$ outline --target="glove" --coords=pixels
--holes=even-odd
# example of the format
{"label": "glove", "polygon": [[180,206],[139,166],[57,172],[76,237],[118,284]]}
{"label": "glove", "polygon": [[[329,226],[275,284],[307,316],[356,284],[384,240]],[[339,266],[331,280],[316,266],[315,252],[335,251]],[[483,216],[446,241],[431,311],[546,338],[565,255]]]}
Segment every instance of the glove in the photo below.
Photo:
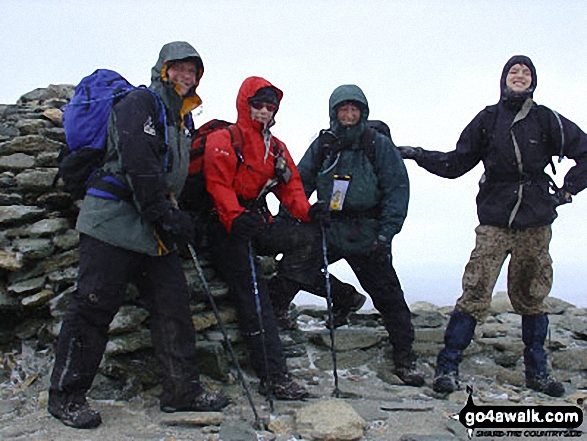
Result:
{"label": "glove", "polygon": [[422,156],[423,150],[423,149],[419,147],[401,146],[396,147],[399,151],[402,158],[407,159],[413,159],[417,160],[418,159]]}
{"label": "glove", "polygon": [[563,188],[561,188],[556,190],[552,196],[555,201],[555,207],[568,203],[572,203],[572,197],[570,193],[566,190]]}
{"label": "glove", "polygon": [[159,220],[157,229],[160,238],[168,250],[172,250],[175,245],[178,248],[184,248],[189,244],[195,243],[196,235],[196,227],[193,219],[190,214],[185,211],[174,209],[169,209]]}
{"label": "glove", "polygon": [[328,204],[324,201],[318,201],[309,208],[308,215],[313,223],[318,223],[326,227],[330,225],[331,220],[329,208]]}
{"label": "glove", "polygon": [[265,226],[265,222],[260,214],[247,211],[245,211],[233,220],[231,229],[231,233],[247,241],[252,239],[263,232]]}
{"label": "glove", "polygon": [[322,147],[326,153],[331,152],[335,154],[346,148],[352,147],[348,140],[344,140],[340,138],[331,130],[322,130],[319,136],[321,143]]}

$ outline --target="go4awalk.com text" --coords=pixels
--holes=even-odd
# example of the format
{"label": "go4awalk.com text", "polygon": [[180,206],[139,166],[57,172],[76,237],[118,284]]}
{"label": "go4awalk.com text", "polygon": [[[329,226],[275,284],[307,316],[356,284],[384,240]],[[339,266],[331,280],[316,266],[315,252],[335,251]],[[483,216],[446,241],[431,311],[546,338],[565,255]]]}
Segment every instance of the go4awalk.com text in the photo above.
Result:
{"label": "go4awalk.com text", "polygon": [[578,438],[582,436],[582,431],[574,430],[527,430],[476,430],[474,434],[475,437],[488,437],[497,438],[506,437],[543,438],[547,437]]}
{"label": "go4awalk.com text", "polygon": [[546,438],[578,438],[582,436],[582,431],[577,429],[583,424],[583,407],[568,405],[544,406],[522,406],[476,405],[473,400],[473,393],[472,388],[467,388],[469,395],[466,405],[455,417],[467,430],[469,438],[478,437],[500,438],[505,437]]}

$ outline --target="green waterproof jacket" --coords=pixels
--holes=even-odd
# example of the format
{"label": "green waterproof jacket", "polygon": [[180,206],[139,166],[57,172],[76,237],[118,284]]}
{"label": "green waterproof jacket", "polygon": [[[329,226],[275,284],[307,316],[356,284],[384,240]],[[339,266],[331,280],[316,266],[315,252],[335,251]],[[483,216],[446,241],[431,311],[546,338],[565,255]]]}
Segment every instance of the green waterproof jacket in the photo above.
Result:
{"label": "green waterproof jacket", "polygon": [[161,107],[149,91],[139,89],[130,93],[115,105],[110,116],[108,131],[106,161],[103,169],[132,190],[133,200],[129,201],[108,199],[88,195],[83,199],[76,227],[79,231],[114,246],[153,256],[164,254],[165,250],[161,248],[156,236],[157,227],[163,214],[174,207],[173,197],[179,197],[184,185],[188,170],[190,139],[183,122],[185,117],[189,118],[189,112],[202,103],[194,89],[184,99],[177,93],[174,86],[167,78],[167,62],[174,60],[197,59],[198,81],[203,72],[203,66],[196,50],[186,42],[173,42],[164,46],[153,69],[150,88],[163,100],[165,117],[163,122]]}
{"label": "green waterproof jacket", "polygon": [[[330,151],[324,155],[321,137],[317,138],[310,146],[298,165],[306,193],[309,197],[316,189],[319,200],[330,201],[332,197],[335,176],[349,176],[350,181],[342,209],[338,211],[332,211],[332,222],[329,235],[329,244],[333,251],[343,254],[368,254],[377,241],[390,245],[392,239],[401,229],[407,213],[409,198],[409,182],[407,172],[400,154],[390,138],[377,133],[374,140],[375,159],[374,165],[364,151],[363,137],[369,113],[368,102],[361,89],[354,85],[344,85],[337,88],[331,96],[329,104],[330,110],[330,129],[347,146],[337,151]],[[346,101],[353,101],[361,104],[362,110],[360,122],[351,127],[342,127],[336,117],[336,106]]]}

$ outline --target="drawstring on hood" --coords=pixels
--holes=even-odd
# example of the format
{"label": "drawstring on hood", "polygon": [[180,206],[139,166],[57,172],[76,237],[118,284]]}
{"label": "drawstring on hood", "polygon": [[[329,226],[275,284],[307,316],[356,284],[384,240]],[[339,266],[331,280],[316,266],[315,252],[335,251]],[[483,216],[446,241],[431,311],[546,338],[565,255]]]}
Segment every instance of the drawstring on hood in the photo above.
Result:
{"label": "drawstring on hood", "polygon": [[266,161],[268,157],[271,144],[271,139],[272,135],[267,124],[263,124],[263,129],[262,133],[265,146],[264,159],[263,157],[264,162]]}
{"label": "drawstring on hood", "polygon": [[[529,57],[522,55],[517,55],[510,58],[506,63],[503,69],[500,81],[500,98],[503,103],[509,107],[517,109],[521,108],[521,107],[528,98],[533,98],[533,92],[535,91],[537,84],[537,76],[535,67]],[[532,77],[531,85],[527,89],[522,92],[515,92],[506,85],[506,80],[508,73],[512,66],[517,64],[522,64],[526,66],[530,69]]]}

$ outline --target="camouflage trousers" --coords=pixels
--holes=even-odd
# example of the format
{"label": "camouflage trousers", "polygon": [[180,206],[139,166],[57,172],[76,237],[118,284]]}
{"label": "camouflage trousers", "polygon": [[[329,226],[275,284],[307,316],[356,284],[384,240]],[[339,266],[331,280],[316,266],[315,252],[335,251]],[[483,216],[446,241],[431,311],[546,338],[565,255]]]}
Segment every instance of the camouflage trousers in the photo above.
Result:
{"label": "camouflage trousers", "polygon": [[494,287],[502,267],[507,257],[510,256],[507,278],[507,291],[514,310],[521,315],[529,315],[545,313],[543,302],[551,290],[553,279],[552,260],[548,250],[552,234],[551,225],[521,229],[513,229],[482,225],[476,227],[476,244],[464,272],[462,281],[463,295],[457,300],[456,308],[470,315],[479,322],[486,318],[489,308]]}

